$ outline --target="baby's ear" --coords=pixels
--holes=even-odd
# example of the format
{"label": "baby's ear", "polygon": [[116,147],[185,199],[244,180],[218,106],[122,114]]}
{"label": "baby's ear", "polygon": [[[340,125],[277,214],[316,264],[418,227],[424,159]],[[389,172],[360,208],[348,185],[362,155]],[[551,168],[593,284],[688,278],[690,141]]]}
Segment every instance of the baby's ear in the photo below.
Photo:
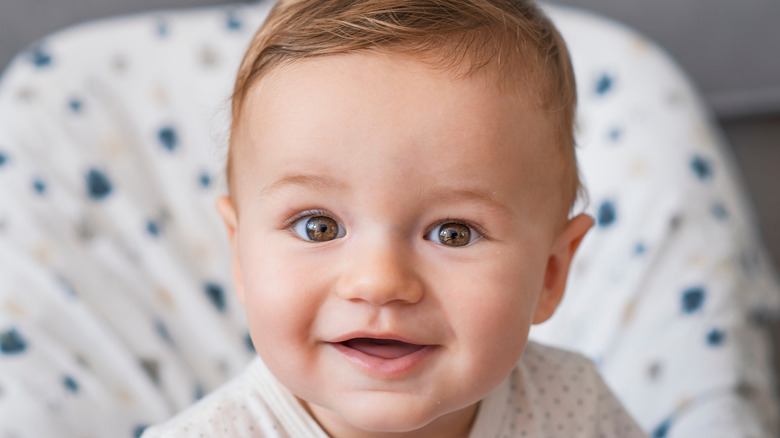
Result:
{"label": "baby's ear", "polygon": [[575,253],[586,233],[594,224],[593,218],[585,214],[580,214],[568,221],[565,227],[554,243],[546,267],[543,287],[534,313],[533,324],[540,324],[551,317],[561,300],[564,292],[571,262]]}
{"label": "baby's ear", "polygon": [[238,255],[237,232],[237,216],[235,208],[230,197],[226,196],[220,196],[216,202],[216,209],[222,218],[228,233],[230,243],[232,260],[232,272],[237,295],[240,302],[244,305],[244,289],[240,261]]}

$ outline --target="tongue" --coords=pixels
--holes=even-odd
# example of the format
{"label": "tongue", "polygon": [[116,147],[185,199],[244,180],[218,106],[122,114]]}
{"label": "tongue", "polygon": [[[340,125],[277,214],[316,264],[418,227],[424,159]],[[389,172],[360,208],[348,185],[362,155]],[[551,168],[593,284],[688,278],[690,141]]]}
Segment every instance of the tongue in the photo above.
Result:
{"label": "tongue", "polygon": [[387,359],[396,359],[413,353],[424,347],[421,345],[411,344],[399,341],[367,338],[356,338],[344,342],[343,344],[348,347],[362,352],[369,355]]}

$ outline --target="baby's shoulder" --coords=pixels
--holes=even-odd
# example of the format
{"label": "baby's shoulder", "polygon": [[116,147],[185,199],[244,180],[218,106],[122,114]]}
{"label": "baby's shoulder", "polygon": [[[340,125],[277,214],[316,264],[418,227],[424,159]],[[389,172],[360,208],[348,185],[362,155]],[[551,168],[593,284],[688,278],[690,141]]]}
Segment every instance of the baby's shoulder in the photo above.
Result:
{"label": "baby's shoulder", "polygon": [[[561,404],[581,400],[580,405],[588,402],[604,401],[602,394],[610,392],[591,360],[579,353],[539,344],[533,342],[529,342],[518,365],[510,377],[515,381],[517,387],[523,387],[527,397],[533,398],[536,405]],[[595,406],[595,403],[586,403],[590,406]]]}
{"label": "baby's shoulder", "polygon": [[596,367],[590,359],[578,353],[529,342],[518,365],[509,377],[510,394],[507,398],[515,404],[515,410],[529,429],[538,431],[537,436],[558,436],[555,432],[585,437],[641,437],[645,436],[601,377]]}
{"label": "baby's shoulder", "polygon": [[259,389],[254,382],[254,370],[257,366],[256,360],[242,373],[164,423],[148,428],[141,438],[168,438],[229,436],[238,438],[245,437],[255,437],[278,436],[278,426],[272,412],[264,400],[258,393]]}

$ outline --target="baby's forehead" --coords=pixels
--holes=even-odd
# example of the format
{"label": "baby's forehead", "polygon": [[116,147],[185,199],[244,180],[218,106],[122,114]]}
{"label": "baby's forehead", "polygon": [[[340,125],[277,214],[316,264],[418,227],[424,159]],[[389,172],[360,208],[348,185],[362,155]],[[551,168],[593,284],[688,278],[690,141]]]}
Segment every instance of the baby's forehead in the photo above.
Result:
{"label": "baby's forehead", "polygon": [[[444,65],[416,55],[403,52],[362,50],[350,53],[315,57],[292,61],[271,69],[250,88],[236,120],[240,122],[244,113],[266,100],[272,99],[283,100],[301,93],[309,93],[328,86],[322,78],[335,74],[354,80],[345,84],[340,84],[340,90],[345,93],[364,92],[370,79],[375,78],[379,82],[403,76],[403,81],[396,84],[396,88],[388,91],[387,101],[381,104],[385,106],[396,103],[391,99],[395,94],[402,93],[407,89],[420,89],[419,84],[434,85],[442,98],[441,105],[451,104],[468,89],[471,94],[477,93],[487,96],[497,104],[505,105],[509,102],[525,111],[533,111],[543,115],[545,119],[565,121],[565,111],[547,111],[539,100],[538,89],[551,79],[540,73],[530,74],[520,77],[509,75],[497,68],[488,66],[472,72],[467,65]],[[413,106],[417,102],[408,102]]]}
{"label": "baby's forehead", "polygon": [[[499,72],[487,68],[472,74],[435,65],[404,53],[365,51],[355,53],[318,57],[286,64],[270,71],[249,92],[235,130],[239,134],[267,121],[282,118],[290,129],[279,134],[295,136],[308,129],[317,129],[324,135],[339,127],[355,128],[369,123],[376,133],[385,129],[396,129],[399,136],[414,128],[422,135],[463,135],[471,131],[482,136],[491,136],[498,132],[508,136],[509,132],[500,132],[499,128],[524,127],[525,132],[511,132],[524,138],[519,141],[552,132],[561,119],[561,112],[551,112],[539,107],[527,85],[520,90],[507,90],[499,85]],[[477,116],[491,110],[490,118]],[[266,131],[277,131],[274,126],[265,126]],[[275,147],[271,141],[262,147]],[[547,137],[542,143],[555,142]],[[543,155],[540,160],[551,158]],[[546,147],[556,149],[555,144]],[[351,105],[342,105],[349,100]]]}
{"label": "baby's forehead", "polygon": [[[364,52],[319,57],[286,64],[269,72],[249,91],[236,127],[240,131],[283,114],[297,123],[297,128],[291,135],[323,120],[330,123],[317,126],[323,131],[328,131],[336,125],[347,124],[372,123],[378,131],[390,123],[403,134],[409,126],[417,126],[421,131],[426,126],[419,126],[421,117],[449,125],[450,131],[457,132],[468,128],[479,131],[484,135],[491,135],[501,123],[517,125],[533,118],[533,125],[525,135],[537,133],[555,124],[562,114],[538,108],[527,83],[522,90],[508,91],[499,86],[498,72],[488,69],[471,74],[435,65],[404,53]],[[477,113],[491,110],[493,118],[476,117]],[[350,99],[360,111],[339,104]],[[451,116],[451,120],[440,120],[443,115]],[[331,118],[322,112],[333,112]]]}
{"label": "baby's forehead", "polygon": [[[339,177],[338,170],[331,174],[328,167],[319,166],[333,156],[356,161],[381,173],[401,162],[423,160],[457,178],[466,178],[489,191],[490,169],[479,173],[461,158],[465,156],[493,160],[499,168],[505,148],[519,150],[518,168],[531,163],[533,169],[521,171],[528,173],[555,166],[555,138],[548,115],[518,97],[504,94],[490,82],[476,76],[458,77],[416,61],[381,55],[350,57],[331,57],[297,63],[264,78],[262,85],[248,95],[246,113],[236,138],[238,162],[255,163],[268,160],[269,156],[280,158],[278,162],[295,169],[317,168],[317,175]],[[239,165],[236,170],[244,174],[253,172],[249,165]],[[372,154],[371,148],[381,150],[383,154]],[[413,172],[425,172],[418,167]]]}

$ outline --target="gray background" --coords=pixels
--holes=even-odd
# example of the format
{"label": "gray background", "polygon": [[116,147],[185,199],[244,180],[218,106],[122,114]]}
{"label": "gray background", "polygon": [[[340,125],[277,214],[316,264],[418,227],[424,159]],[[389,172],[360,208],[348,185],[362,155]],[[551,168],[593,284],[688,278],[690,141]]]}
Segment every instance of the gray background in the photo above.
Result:
{"label": "gray background", "polygon": [[[777,194],[780,182],[780,0],[560,0],[556,2],[593,10],[629,24],[667,49],[692,77],[715,112],[733,148],[758,211],[764,236],[776,262],[780,267],[780,198]],[[203,6],[233,3],[233,1],[201,0],[0,0],[0,66],[6,65],[13,55],[37,39],[53,31],[86,20],[153,9]]]}

